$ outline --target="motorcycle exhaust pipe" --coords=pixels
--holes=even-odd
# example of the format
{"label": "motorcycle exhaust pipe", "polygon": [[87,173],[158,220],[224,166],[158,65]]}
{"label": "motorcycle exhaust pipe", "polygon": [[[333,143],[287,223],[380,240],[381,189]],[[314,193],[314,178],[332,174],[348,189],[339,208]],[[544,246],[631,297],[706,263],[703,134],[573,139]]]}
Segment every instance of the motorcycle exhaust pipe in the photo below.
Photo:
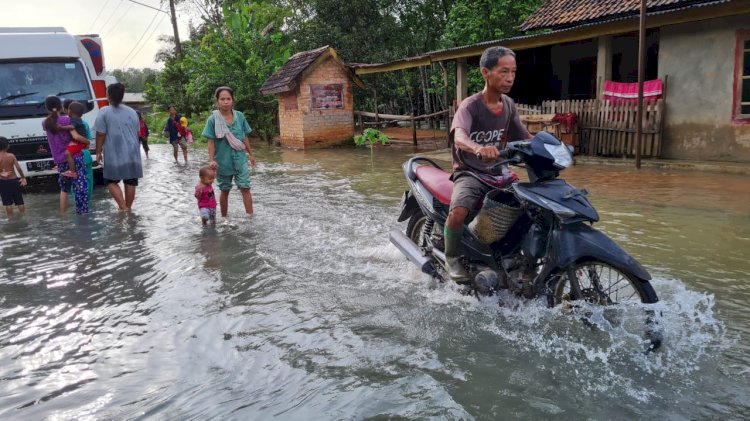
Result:
{"label": "motorcycle exhaust pipe", "polygon": [[390,241],[413,263],[424,273],[431,275],[434,275],[435,271],[433,264],[422,252],[416,244],[402,232],[398,230],[392,230],[389,236]]}

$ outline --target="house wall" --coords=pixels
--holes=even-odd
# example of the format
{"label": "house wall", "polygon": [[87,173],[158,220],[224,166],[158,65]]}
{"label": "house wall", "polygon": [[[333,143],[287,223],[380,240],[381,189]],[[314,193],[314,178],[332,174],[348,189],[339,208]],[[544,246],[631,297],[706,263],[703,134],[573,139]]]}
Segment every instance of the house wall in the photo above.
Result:
{"label": "house wall", "polygon": [[[283,146],[295,149],[303,149],[302,114],[299,105],[299,87],[293,92],[288,92],[280,94],[278,98],[280,135],[280,140]],[[289,102],[293,102],[295,107],[288,106]]]}
{"label": "house wall", "polygon": [[[330,58],[318,66],[304,78],[295,93],[297,98],[297,110],[288,110],[281,97],[279,103],[280,131],[280,138],[282,146],[297,149],[320,148],[328,147],[350,141],[354,135],[352,82],[349,76],[336,60]],[[310,98],[310,85],[317,84],[335,84],[340,83],[344,85],[343,89],[344,109],[312,109]]]}
{"label": "house wall", "polygon": [[659,54],[659,77],[668,76],[663,156],[669,158],[723,160],[750,162],[750,125],[732,122],[736,36],[736,31],[740,29],[750,29],[750,13],[740,16],[662,27]]}

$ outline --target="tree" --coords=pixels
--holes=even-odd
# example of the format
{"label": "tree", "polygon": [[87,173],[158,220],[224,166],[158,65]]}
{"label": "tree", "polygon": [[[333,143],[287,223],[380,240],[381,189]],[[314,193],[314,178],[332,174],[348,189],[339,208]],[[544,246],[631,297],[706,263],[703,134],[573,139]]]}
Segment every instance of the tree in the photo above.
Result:
{"label": "tree", "polygon": [[443,38],[443,44],[446,48],[511,37],[520,34],[518,27],[526,18],[542,4],[545,0],[457,0],[450,11],[448,22]]}
{"label": "tree", "polygon": [[116,69],[110,72],[117,80],[125,85],[128,92],[143,92],[146,81],[154,79],[158,74],[158,70],[147,68],[142,69],[130,68],[125,69]]}
{"label": "tree", "polygon": [[165,67],[155,82],[146,88],[147,100],[162,106],[173,104],[186,113],[210,109],[213,103],[213,92],[216,87],[226,85],[231,86],[235,92],[235,108],[244,112],[260,136],[269,138],[275,131],[274,125],[277,104],[275,98],[259,98],[261,84],[290,57],[290,42],[280,30],[286,18],[290,16],[292,12],[269,1],[247,4],[243,1],[225,2],[223,9],[223,22],[221,28],[205,27],[193,33],[198,37],[183,44],[183,56],[179,57],[167,51],[163,52]]}
{"label": "tree", "polygon": [[[172,48],[171,37],[162,39],[170,45],[157,55],[165,64],[164,70],[146,88],[147,99],[160,105],[175,104],[183,113],[211,109],[213,89],[220,85],[231,85],[236,91],[236,108],[246,113],[253,126],[264,136],[274,127],[277,103],[275,98],[259,96],[259,89],[263,82],[294,53],[329,45],[334,47],[342,60],[349,63],[382,63],[441,49],[517,35],[519,24],[545,0],[383,0],[375,4],[368,0],[175,0],[176,5],[186,12],[189,5],[201,15],[202,24],[191,28],[189,40],[183,43],[183,57],[178,57]],[[454,69],[451,63],[437,63],[427,67],[363,76],[370,92],[356,94],[355,108],[402,114],[440,110],[449,105]],[[469,74],[471,90],[482,86],[477,69]]]}

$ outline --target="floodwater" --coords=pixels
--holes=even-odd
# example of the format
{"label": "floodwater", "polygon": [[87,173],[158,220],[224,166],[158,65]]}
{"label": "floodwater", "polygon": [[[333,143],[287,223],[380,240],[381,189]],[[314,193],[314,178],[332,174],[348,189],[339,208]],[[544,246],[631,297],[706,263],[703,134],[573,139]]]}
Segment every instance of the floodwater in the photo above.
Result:
{"label": "floodwater", "polygon": [[196,149],[188,166],[173,164],[169,145],[154,145],[131,215],[117,212],[104,189],[97,187],[91,216],[57,215],[56,193],[28,193],[26,217],[0,222],[0,419],[86,420],[93,419],[349,420],[354,419],[718,419],[745,418],[750,412],[750,282],[750,178],[738,176],[576,166],[562,174],[574,185],[587,188],[602,218],[597,225],[641,261],[653,276],[665,342],[657,353],[643,354],[642,313],[636,306],[625,307],[615,318],[591,316],[590,324],[559,309],[548,309],[534,301],[498,306],[495,300],[466,297],[451,285],[437,284],[416,270],[388,241],[388,231],[395,227],[400,196],[406,186],[399,168],[410,152],[390,148],[376,149],[373,161],[365,148],[296,152],[257,146],[258,167],[252,174],[256,216],[245,218],[237,191],[230,198],[230,218],[215,228],[201,228],[192,191],[205,151]]}

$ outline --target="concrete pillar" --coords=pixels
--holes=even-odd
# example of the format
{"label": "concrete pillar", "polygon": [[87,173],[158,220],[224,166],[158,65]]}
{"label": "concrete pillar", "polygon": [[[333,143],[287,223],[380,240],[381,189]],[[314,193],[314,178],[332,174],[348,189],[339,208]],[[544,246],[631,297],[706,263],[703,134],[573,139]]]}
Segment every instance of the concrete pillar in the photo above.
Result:
{"label": "concrete pillar", "polygon": [[468,96],[468,82],[467,75],[468,71],[467,66],[467,62],[466,58],[458,58],[456,61],[456,98],[457,106],[464,99]]}
{"label": "concrete pillar", "polygon": [[596,81],[597,85],[597,98],[601,98],[604,81],[611,80],[612,74],[612,36],[600,36],[598,40],[597,67],[597,77]]}

